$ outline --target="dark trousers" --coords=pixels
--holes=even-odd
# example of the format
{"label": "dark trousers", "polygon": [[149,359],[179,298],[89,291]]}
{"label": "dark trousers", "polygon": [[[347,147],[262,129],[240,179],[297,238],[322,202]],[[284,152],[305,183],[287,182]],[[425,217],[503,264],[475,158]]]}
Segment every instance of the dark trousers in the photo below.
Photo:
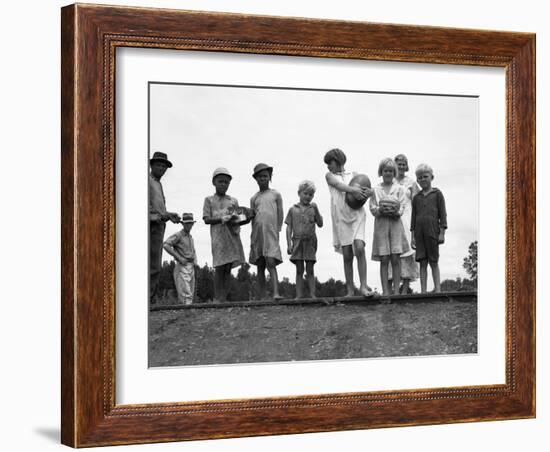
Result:
{"label": "dark trousers", "polygon": [[153,299],[157,291],[159,281],[161,265],[162,265],[162,255],[164,235],[166,226],[164,222],[150,222],[149,230],[150,234],[149,247],[150,247],[149,266],[149,275],[150,279],[149,288],[149,295],[150,301]]}

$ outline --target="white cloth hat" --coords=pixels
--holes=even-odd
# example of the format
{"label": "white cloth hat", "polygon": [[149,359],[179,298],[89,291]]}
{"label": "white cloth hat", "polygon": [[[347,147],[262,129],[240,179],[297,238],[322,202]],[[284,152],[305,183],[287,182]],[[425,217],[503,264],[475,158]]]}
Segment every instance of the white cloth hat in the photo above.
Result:
{"label": "white cloth hat", "polygon": [[224,167],[219,167],[215,169],[212,176],[212,181],[216,176],[221,175],[226,175],[230,177],[232,180],[232,176],[228,170]]}

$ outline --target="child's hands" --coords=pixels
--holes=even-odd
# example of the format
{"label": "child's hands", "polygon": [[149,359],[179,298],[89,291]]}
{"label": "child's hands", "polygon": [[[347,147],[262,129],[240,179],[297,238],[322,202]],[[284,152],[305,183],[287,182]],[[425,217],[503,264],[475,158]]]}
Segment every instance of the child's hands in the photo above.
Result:
{"label": "child's hands", "polygon": [[416,250],[416,242],[414,234],[411,234],[411,248],[415,250]]}
{"label": "child's hands", "polygon": [[444,244],[445,240],[445,231],[446,230],[442,229],[439,234],[438,241],[439,244]]}
{"label": "child's hands", "polygon": [[320,216],[320,214],[317,204],[313,202],[312,201],[310,205],[313,207],[313,208],[315,212],[316,215],[319,216]]}
{"label": "child's hands", "polygon": [[366,200],[370,195],[367,190],[369,190],[368,188],[364,188],[356,186],[352,186],[351,189],[351,193],[359,200]]}
{"label": "child's hands", "polygon": [[289,243],[287,247],[287,254],[290,255],[292,254],[293,248],[292,244]]}
{"label": "child's hands", "polygon": [[399,217],[399,215],[398,211],[399,207],[398,204],[392,201],[388,200],[384,200],[380,201],[379,206],[380,214],[384,216],[389,216],[387,217],[395,218]]}
{"label": "child's hands", "polygon": [[233,215],[223,215],[221,218],[221,223],[224,224],[225,224],[231,220],[232,216]]}

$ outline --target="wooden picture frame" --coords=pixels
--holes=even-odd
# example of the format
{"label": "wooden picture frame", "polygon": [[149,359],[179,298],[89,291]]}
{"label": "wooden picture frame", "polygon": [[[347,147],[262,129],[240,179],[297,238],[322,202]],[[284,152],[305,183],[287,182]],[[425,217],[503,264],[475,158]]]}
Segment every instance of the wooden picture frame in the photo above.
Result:
{"label": "wooden picture frame", "polygon": [[[533,34],[289,18],[76,4],[62,8],[62,419],[62,443],[76,447],[189,440],[493,420],[530,418],[535,416],[535,38]],[[506,69],[506,384],[497,385],[333,394],[310,396],[133,405],[115,404],[115,96],[115,52],[118,47],[135,47],[302,56],[501,67]]]}

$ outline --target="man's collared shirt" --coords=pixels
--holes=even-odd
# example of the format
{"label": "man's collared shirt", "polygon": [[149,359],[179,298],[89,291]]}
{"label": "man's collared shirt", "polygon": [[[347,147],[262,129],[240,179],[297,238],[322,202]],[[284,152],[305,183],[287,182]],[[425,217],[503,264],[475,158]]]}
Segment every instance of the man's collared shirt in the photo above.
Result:
{"label": "man's collared shirt", "polygon": [[150,222],[157,222],[161,221],[162,215],[166,214],[166,208],[165,199],[162,186],[159,179],[154,178],[150,173],[149,178],[149,218]]}
{"label": "man's collared shirt", "polygon": [[173,247],[175,251],[176,251],[189,262],[192,262],[196,264],[196,254],[194,245],[194,241],[191,235],[183,229],[182,230],[174,234],[167,239],[164,243],[169,245]]}

